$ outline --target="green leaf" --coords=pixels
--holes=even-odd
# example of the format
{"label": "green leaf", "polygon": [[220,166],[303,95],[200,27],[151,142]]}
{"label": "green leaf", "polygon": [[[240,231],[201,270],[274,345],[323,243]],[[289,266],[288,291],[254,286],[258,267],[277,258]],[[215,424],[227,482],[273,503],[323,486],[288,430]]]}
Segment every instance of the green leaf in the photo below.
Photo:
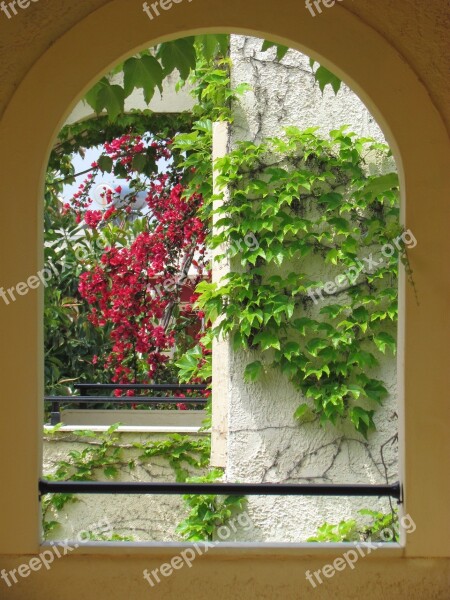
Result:
{"label": "green leaf", "polygon": [[229,34],[208,34],[204,35],[198,35],[194,37],[197,44],[201,45],[201,53],[208,61],[213,58],[219,55],[226,56],[229,49]]}
{"label": "green leaf", "polygon": [[234,334],[233,339],[233,350],[237,351],[240,347],[241,348],[245,347],[245,339],[242,335],[240,331],[238,331]]}
{"label": "green leaf", "polygon": [[385,332],[380,332],[373,337],[373,340],[379,350],[384,354],[387,346],[395,355],[396,349],[396,342],[394,338],[389,334]]}
{"label": "green leaf", "polygon": [[162,44],[159,49],[157,57],[161,59],[161,62],[164,68],[164,77],[171,73],[176,69],[179,71],[181,79],[186,80],[193,69],[194,71],[196,64],[196,55],[194,45],[194,37],[184,38]]}
{"label": "green leaf", "polygon": [[262,331],[257,334],[254,339],[254,344],[259,344],[262,350],[266,350],[270,348],[280,349],[280,341],[278,335],[270,331]]}
{"label": "green leaf", "polygon": [[382,400],[388,396],[388,392],[386,388],[382,384],[380,381],[373,379],[369,379],[367,383],[364,386],[364,392],[366,396],[370,399],[375,401],[380,404],[382,403]]}
{"label": "green leaf", "polygon": [[351,236],[349,236],[343,243],[340,248],[345,252],[351,254],[357,254],[359,249],[359,245],[356,239]]}
{"label": "green leaf", "polygon": [[[202,55],[208,62],[216,56],[218,50],[220,49],[219,44],[218,35],[204,34],[206,35],[197,35],[195,38],[196,42],[201,45]],[[228,45],[228,35],[222,35],[226,40]]]}
{"label": "green leaf", "polygon": [[365,322],[369,320],[369,315],[368,310],[363,306],[361,306],[353,310],[352,315],[352,316],[356,321],[361,322]]}
{"label": "green leaf", "polygon": [[307,414],[310,410],[309,406],[306,403],[302,403],[296,410],[294,414],[294,418],[300,420]]}
{"label": "green leaf", "polygon": [[313,375],[319,380],[322,378],[324,372],[326,375],[330,376],[330,370],[328,366],[329,365],[324,365],[321,367],[316,368],[312,367],[306,370],[305,369],[304,378],[305,379]]}
{"label": "green leaf", "polygon": [[374,199],[386,192],[391,190],[394,188],[398,188],[399,184],[399,179],[397,173],[389,173],[389,174],[378,176],[372,177],[369,181],[360,192],[362,194],[365,196],[370,197],[370,199]]}
{"label": "green leaf", "polygon": [[348,392],[352,394],[355,399],[359,398],[361,394],[364,394],[364,389],[361,387],[355,384],[348,384],[347,386]]}
{"label": "green leaf", "polygon": [[[325,348],[321,349],[318,353],[318,357],[329,363],[332,362],[336,361],[338,357],[338,351],[334,348],[332,346],[328,346]],[[337,370],[335,366],[333,366],[333,370]]]}
{"label": "green leaf", "polygon": [[350,230],[350,226],[348,222],[344,218],[340,217],[334,217],[330,219],[329,218],[328,223],[335,229],[335,233],[338,234],[344,234],[349,232]]}
{"label": "green leaf", "polygon": [[284,356],[281,356],[279,363],[281,370],[281,372],[285,375],[290,379],[297,375],[299,370],[298,365],[285,358]]}
{"label": "green leaf", "polygon": [[105,476],[109,478],[113,478],[117,475],[118,471],[116,467],[112,466],[109,466],[105,468],[104,471]]}
{"label": "green leaf", "polygon": [[311,355],[316,357],[318,352],[318,350],[322,349],[328,346],[329,345],[329,341],[325,339],[319,338],[314,338],[306,344],[306,348]]}
{"label": "green leaf", "polygon": [[244,380],[247,382],[253,382],[259,379],[263,371],[263,364],[259,361],[255,361],[255,362],[248,364],[245,369],[244,374]]}
{"label": "green leaf", "polygon": [[113,161],[111,157],[104,154],[98,159],[98,165],[100,169],[103,173],[111,173],[113,165]]}
{"label": "green leaf", "polygon": [[209,134],[212,133],[212,121],[209,119],[202,119],[204,120],[199,120],[194,122],[193,129]]}
{"label": "green leaf", "polygon": [[334,91],[336,96],[342,84],[341,80],[331,72],[321,65],[315,72],[314,75],[316,81],[319,85],[319,87],[323,94],[325,86],[330,85]]}
{"label": "green leaf", "polygon": [[282,59],[286,54],[289,50],[289,47],[279,44],[265,40],[262,46],[261,51],[264,52],[272,47],[276,47],[277,49],[277,60],[281,62]]}
{"label": "green leaf", "polygon": [[300,347],[298,343],[294,342],[290,342],[283,346],[282,351],[285,358],[289,360],[294,356],[298,355],[300,351]]}
{"label": "green leaf", "polygon": [[335,318],[339,315],[345,310],[345,306],[334,304],[336,305],[329,305],[325,307],[324,307],[320,310],[320,314],[322,314],[327,315],[330,319],[334,319]]}
{"label": "green leaf", "polygon": [[304,336],[306,335],[306,329],[316,330],[317,326],[317,322],[311,319],[306,317],[301,317],[303,318],[296,319],[292,324],[295,329],[298,330],[301,335]]}
{"label": "green leaf", "polygon": [[360,407],[355,407],[350,410],[350,418],[356,429],[359,432],[367,439],[369,431],[376,429],[373,419],[374,411],[368,411]]}
{"label": "green leaf", "polygon": [[147,163],[147,159],[145,155],[141,153],[137,154],[135,154],[132,161],[132,168],[139,173],[143,172],[145,168]]}
{"label": "green leaf", "polygon": [[335,249],[332,249],[327,252],[325,259],[325,263],[330,263],[336,265],[337,265],[340,254],[339,250]]}
{"label": "green leaf", "polygon": [[98,93],[97,100],[97,105],[98,109],[97,112],[101,112],[105,108],[111,121],[116,120],[118,116],[124,112],[125,93],[122,87],[118,85],[113,85],[109,84],[102,86]]}
{"label": "green leaf", "polygon": [[129,96],[135,88],[143,88],[145,101],[149,103],[154,94],[155,87],[158,87],[162,94],[162,83],[164,76],[163,70],[158,60],[149,55],[145,55],[139,58],[133,57],[125,61],[123,69],[124,75],[124,88],[125,96]]}
{"label": "green leaf", "polygon": [[105,433],[108,435],[110,435],[120,428],[119,427],[123,424],[121,422],[117,422],[109,426]]}
{"label": "green leaf", "polygon": [[371,368],[377,366],[379,364],[376,358],[370,353],[365,351],[359,350],[360,351],[353,352],[349,355],[348,362],[350,364],[357,364],[361,368]]}
{"label": "green leaf", "polygon": [[321,195],[318,201],[321,204],[325,204],[328,210],[333,210],[339,207],[343,201],[343,195],[335,192],[325,194]]}
{"label": "green leaf", "polygon": [[98,82],[89,90],[85,96],[84,100],[90,105],[97,114],[101,112],[102,108],[99,105],[98,96],[100,91],[102,87],[109,84],[108,80],[104,77]]}

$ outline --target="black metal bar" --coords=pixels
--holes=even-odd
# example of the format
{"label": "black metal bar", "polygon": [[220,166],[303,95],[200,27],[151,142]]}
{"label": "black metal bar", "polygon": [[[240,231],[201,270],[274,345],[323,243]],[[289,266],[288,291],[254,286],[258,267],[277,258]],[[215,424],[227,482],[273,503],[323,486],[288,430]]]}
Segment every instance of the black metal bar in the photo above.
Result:
{"label": "black metal bar", "polygon": [[56,425],[60,422],[61,418],[60,409],[60,403],[53,401],[52,402],[52,406],[50,416],[50,421],[51,425]]}
{"label": "black metal bar", "polygon": [[155,483],[119,482],[78,482],[70,481],[58,482],[39,479],[39,494],[58,493],[113,494],[166,494],[170,495],[187,494],[202,494],[270,495],[315,496],[366,496],[377,497],[386,496],[395,498],[401,502],[401,488],[400,483],[372,485],[356,484],[265,484],[227,483],[171,483],[159,482]]}
{"label": "black metal bar", "polygon": [[107,389],[144,390],[205,390],[208,386],[205,384],[180,384],[176,383],[172,384],[99,384],[82,383],[78,384],[73,384],[75,388],[80,390],[97,389]]}
{"label": "black metal bar", "polygon": [[202,397],[194,398],[167,397],[127,396],[120,397],[98,396],[45,396],[43,400],[52,402],[52,405],[59,405],[63,403],[75,403],[79,404],[98,403],[104,403],[121,404],[125,403],[142,404],[173,404],[177,403],[194,404],[206,404],[208,400]]}

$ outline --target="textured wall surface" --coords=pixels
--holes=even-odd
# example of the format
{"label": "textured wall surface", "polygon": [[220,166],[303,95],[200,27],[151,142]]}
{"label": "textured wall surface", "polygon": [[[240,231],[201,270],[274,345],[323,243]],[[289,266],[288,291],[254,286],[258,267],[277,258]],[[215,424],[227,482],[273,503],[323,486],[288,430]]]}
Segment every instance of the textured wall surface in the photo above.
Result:
{"label": "textured wall surface", "polygon": [[[305,579],[304,566],[299,559],[283,555],[282,551],[274,552],[267,557],[249,557],[245,552],[237,553],[233,560],[222,558],[217,549],[210,549],[207,554],[197,558],[190,568],[186,565],[166,578],[161,578],[161,583],[152,589],[143,578],[143,569],[156,569],[179,554],[171,550],[158,550],[158,554],[146,554],[144,549],[134,551],[127,547],[120,556],[98,552],[91,556],[82,556],[75,552],[54,562],[49,571],[43,569],[8,589],[3,583],[2,600],[47,600],[51,597],[60,600],[76,600],[80,598],[92,600],[147,600],[155,598],[159,600],[212,600],[275,600],[359,600],[364,597],[373,600],[448,600],[450,569],[446,560],[407,559],[397,560],[387,557],[383,562],[374,554],[359,562],[353,570],[348,568],[314,589]],[[305,556],[308,570],[314,571],[333,561],[332,555],[315,557]],[[0,555],[1,566],[9,570],[29,561],[29,555],[12,557]],[[340,550],[334,555],[342,555]]]}
{"label": "textured wall surface", "polygon": [[276,52],[274,48],[264,52],[260,51],[262,40],[240,36],[232,36],[231,48],[232,70],[232,86],[247,82],[252,90],[245,93],[234,110],[235,118],[232,130],[232,143],[241,139],[259,141],[263,138],[281,134],[283,127],[291,125],[304,129],[317,126],[320,134],[327,135],[330,130],[347,124],[359,136],[372,136],[381,142],[385,142],[382,132],[372,116],[358,97],[345,84],[337,95],[327,86],[323,95],[313,77],[308,57],[291,49],[280,63],[276,59]]}
{"label": "textured wall surface", "polygon": [[[56,520],[61,524],[49,534],[48,539],[56,540],[67,539],[76,539],[80,531],[91,531],[95,534],[103,534],[109,537],[114,533],[132,537],[134,541],[163,542],[182,541],[182,537],[175,532],[177,525],[188,516],[188,508],[181,496],[159,495],[116,495],[113,502],[108,495],[75,495],[77,502],[69,503],[60,511],[50,510],[46,517],[47,521]],[[136,443],[143,444],[149,442],[164,441],[168,439],[168,434],[134,433],[120,432],[115,446],[123,448],[117,481],[142,482],[166,482],[175,481],[175,473],[166,458],[156,456],[144,461],[138,457],[143,452],[132,445]],[[48,475],[53,474],[61,461],[67,460],[71,451],[79,452],[88,447],[98,445],[99,440],[94,438],[81,438],[68,432],[44,436],[43,474]],[[193,475],[201,475],[202,471],[183,463],[184,467]],[[97,472],[94,480],[109,481],[101,472]],[[95,527],[106,519],[108,526]],[[135,468],[130,468],[130,461],[135,461]],[[192,439],[199,439],[199,436],[188,436]]]}
{"label": "textured wall surface", "polygon": [[[409,0],[407,5],[395,0],[383,0],[375,3],[370,0],[345,0],[339,7],[356,14],[362,21],[367,22],[403,55],[406,61],[414,65],[418,77],[425,83],[435,104],[444,115],[450,91],[448,75],[448,48],[446,35],[450,22],[449,0]],[[15,88],[38,55],[42,54],[51,44],[84,17],[112,1],[110,0],[81,0],[77,2],[54,0],[41,1],[9,20],[0,13],[0,78],[3,92],[0,101],[0,115],[4,109]],[[57,73],[50,75],[46,84],[57,88]],[[130,10],[142,11],[141,2],[130,2]],[[423,52],[422,39],[428,39],[427,49]],[[306,22],[312,18],[305,8],[304,16]],[[283,10],[289,11],[289,1],[283,5]],[[70,64],[61,64],[61,68],[72,68]],[[384,77],[382,73],[374,73],[374,77]],[[95,53],[95,39],[91,41]],[[114,30],[114,36],[119,34],[120,30]],[[315,20],[319,20],[322,15],[316,15]],[[450,115],[446,122],[450,126]],[[73,60],[78,59],[74,53]]]}
{"label": "textured wall surface", "polygon": [[[381,457],[380,447],[397,433],[396,358],[376,353],[381,365],[369,375],[383,380],[390,394],[381,408],[377,407],[375,414],[377,429],[367,441],[347,423],[342,427],[320,426],[317,420],[299,426],[293,416],[298,405],[305,401],[283,374],[270,370],[258,383],[246,384],[242,378],[246,364],[261,358],[258,354],[230,351],[227,465],[226,476],[229,481],[288,483],[385,483],[388,475],[390,483],[398,479],[395,444],[388,443]],[[235,120],[230,128],[231,146],[240,140],[260,141],[266,137],[280,135],[285,126],[309,127],[319,126],[321,135],[327,136],[329,131],[346,124],[361,137],[370,136],[381,142],[385,141],[378,125],[358,97],[346,85],[335,95],[328,87],[323,96],[312,76],[308,57],[292,49],[280,63],[275,60],[275,49],[260,53],[261,42],[254,38],[232,36],[231,48],[232,70],[232,87],[246,81],[251,87],[234,107]],[[356,516],[357,509],[389,510],[388,500],[275,497],[249,497],[249,511],[255,528],[250,532],[241,535],[254,541],[305,541],[325,520],[333,523]],[[293,271],[309,273],[312,279],[328,280],[328,269],[320,257],[309,257],[283,267],[286,275]],[[310,310],[307,315],[314,317],[324,305],[336,303],[332,296]],[[227,350],[223,342],[212,359],[220,365]],[[396,168],[393,163],[374,167]],[[371,249],[375,255],[381,250],[375,246]]]}

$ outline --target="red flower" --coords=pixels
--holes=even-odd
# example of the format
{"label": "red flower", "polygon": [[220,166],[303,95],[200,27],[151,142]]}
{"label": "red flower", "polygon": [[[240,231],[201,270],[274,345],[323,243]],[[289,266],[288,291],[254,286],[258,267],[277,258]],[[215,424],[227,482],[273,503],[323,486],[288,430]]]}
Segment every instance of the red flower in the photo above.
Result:
{"label": "red flower", "polygon": [[86,223],[90,228],[95,229],[96,229],[99,223],[102,219],[102,215],[101,211],[89,211],[89,210],[85,212],[84,219]]}
{"label": "red flower", "polygon": [[[114,383],[130,383],[136,380],[136,361],[139,365],[140,377],[148,381],[154,380],[156,374],[161,375],[169,361],[169,354],[185,331],[191,331],[190,335],[198,340],[199,319],[204,318],[204,314],[195,312],[191,305],[182,306],[178,316],[175,312],[168,326],[164,327],[162,321],[173,301],[181,305],[181,293],[185,299],[203,277],[204,266],[193,260],[191,268],[195,273],[188,288],[183,290],[181,286],[168,286],[164,283],[169,279],[176,281],[184,261],[190,256],[202,256],[205,251],[206,226],[197,214],[203,203],[201,195],[197,194],[183,199],[184,188],[176,165],[171,166],[170,140],[159,142],[127,134],[104,144],[104,155],[109,155],[113,161],[113,168],[120,164],[125,171],[124,179],[131,181],[140,177],[133,168],[133,156],[150,148],[155,160],[165,158],[169,163],[168,172],[155,174],[150,177],[146,190],[146,203],[152,215],[144,229],[129,246],[112,246],[104,249],[100,262],[82,273],[79,280],[79,293],[90,306],[89,320],[96,327],[109,327],[111,348],[103,362]],[[73,198],[71,207],[78,222],[83,217],[88,226],[95,229],[103,218],[104,222],[117,215],[123,218],[131,211],[137,195],[127,195],[127,204],[121,207],[113,207],[113,195],[122,193],[121,185],[113,190],[105,189],[104,196],[110,207],[103,213],[86,208],[92,203],[90,196],[94,178],[87,178]],[[190,305],[197,300],[198,295],[191,294]],[[178,408],[186,411],[187,405],[180,401]],[[118,397],[124,395],[119,389],[113,393]],[[142,377],[142,367],[146,367],[146,375]],[[127,396],[132,396],[135,392],[127,392]]]}

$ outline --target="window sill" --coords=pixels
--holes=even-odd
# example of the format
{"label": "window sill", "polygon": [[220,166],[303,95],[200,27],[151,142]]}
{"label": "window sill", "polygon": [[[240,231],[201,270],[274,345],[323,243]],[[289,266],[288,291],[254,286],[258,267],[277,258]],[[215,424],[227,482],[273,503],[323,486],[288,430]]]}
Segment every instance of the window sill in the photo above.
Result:
{"label": "window sill", "polygon": [[[365,542],[357,544],[353,543],[272,543],[236,542],[219,542],[216,546],[208,548],[205,543],[159,542],[84,542],[70,556],[83,555],[140,555],[164,557],[177,554],[188,548],[198,547],[210,557],[217,557],[239,555],[239,558],[247,557],[251,558],[259,556],[270,557],[272,552],[277,558],[285,556],[303,558],[320,556],[333,558],[357,547],[364,549],[364,556],[393,557],[401,557],[405,555],[405,547],[398,543],[385,543],[369,544]],[[43,541],[40,547],[42,551],[57,543],[56,539],[53,543]],[[67,542],[73,546],[77,542]],[[376,551],[372,546],[376,546]]]}

